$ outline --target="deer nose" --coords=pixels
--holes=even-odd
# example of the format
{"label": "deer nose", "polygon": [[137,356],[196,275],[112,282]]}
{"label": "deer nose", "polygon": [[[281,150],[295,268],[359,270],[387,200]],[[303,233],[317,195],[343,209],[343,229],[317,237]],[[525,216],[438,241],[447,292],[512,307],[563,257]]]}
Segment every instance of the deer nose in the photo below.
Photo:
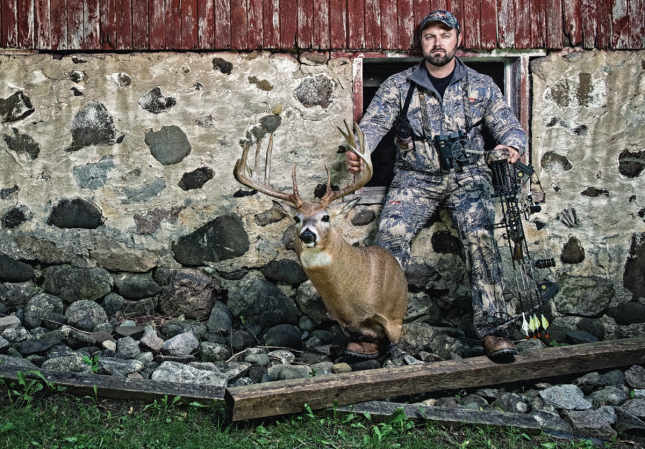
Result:
{"label": "deer nose", "polygon": [[300,234],[300,238],[304,243],[309,244],[314,243],[316,240],[316,234],[311,231],[307,229]]}

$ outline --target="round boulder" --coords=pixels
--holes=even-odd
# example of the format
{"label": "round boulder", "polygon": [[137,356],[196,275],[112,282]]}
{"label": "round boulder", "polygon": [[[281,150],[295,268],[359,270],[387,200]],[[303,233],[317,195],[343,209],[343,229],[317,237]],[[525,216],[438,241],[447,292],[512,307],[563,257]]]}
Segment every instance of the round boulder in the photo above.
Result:
{"label": "round boulder", "polygon": [[99,324],[106,322],[108,318],[103,308],[93,301],[85,300],[81,300],[75,302],[69,306],[65,312],[66,322],[70,326],[78,328],[82,330],[91,331]]}
{"label": "round boulder", "polygon": [[87,269],[62,266],[55,266],[47,268],[45,272],[44,290],[48,293],[60,297],[65,303],[70,304],[76,301],[85,300],[93,301],[101,298],[111,291],[113,280],[109,272],[101,268],[91,268]]}
{"label": "round boulder", "polygon": [[297,350],[301,350],[302,346],[301,335],[298,329],[294,326],[287,324],[275,326],[267,331],[264,341],[267,346],[276,346],[289,348]]}
{"label": "round boulder", "polygon": [[184,314],[186,318],[193,319],[202,319],[208,317],[215,302],[220,286],[218,281],[207,276],[197,269],[183,269],[175,271],[170,277],[169,284],[160,297],[159,302],[161,309],[166,315],[177,316]]}

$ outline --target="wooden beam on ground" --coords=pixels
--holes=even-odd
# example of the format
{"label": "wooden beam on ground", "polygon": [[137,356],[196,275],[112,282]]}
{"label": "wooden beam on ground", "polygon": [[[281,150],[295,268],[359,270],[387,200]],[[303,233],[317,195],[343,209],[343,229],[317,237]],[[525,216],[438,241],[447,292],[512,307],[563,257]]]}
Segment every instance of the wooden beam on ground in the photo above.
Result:
{"label": "wooden beam on ground", "polygon": [[234,421],[272,416],[302,411],[304,403],[315,409],[331,407],[336,399],[340,405],[353,404],[388,397],[442,390],[485,386],[509,382],[606,369],[645,363],[645,336],[631,339],[607,341],[526,352],[517,355],[514,362],[505,364],[495,363],[486,357],[469,358],[462,361],[450,361],[396,368],[387,368],[336,375],[267,383],[240,387],[227,388],[224,399]]}
{"label": "wooden beam on ground", "polygon": [[[198,402],[204,405],[213,405],[214,401],[218,402],[223,400],[225,388],[193,384],[144,380],[140,380],[111,376],[47,370],[38,370],[48,382],[52,382],[59,387],[66,387],[66,391],[72,394],[82,396],[94,396],[94,387],[96,386],[98,397],[126,400],[139,400],[150,402],[157,400],[162,400],[164,396],[173,397],[180,396],[187,402]],[[27,373],[27,369],[8,366],[0,366],[0,378],[7,380],[17,380],[16,371]],[[31,379],[39,379],[39,377],[29,373],[27,377]]]}
{"label": "wooden beam on ground", "polygon": [[459,408],[446,408],[413,404],[394,403],[388,402],[373,401],[349,406],[338,407],[335,412],[341,415],[370,413],[372,423],[384,422],[393,414],[396,409],[402,408],[407,418],[416,422],[432,421],[440,424],[451,425],[469,424],[476,426],[491,426],[503,428],[513,428],[518,429],[527,434],[541,434],[541,427],[537,420],[531,415],[527,415],[492,411],[482,411]]}

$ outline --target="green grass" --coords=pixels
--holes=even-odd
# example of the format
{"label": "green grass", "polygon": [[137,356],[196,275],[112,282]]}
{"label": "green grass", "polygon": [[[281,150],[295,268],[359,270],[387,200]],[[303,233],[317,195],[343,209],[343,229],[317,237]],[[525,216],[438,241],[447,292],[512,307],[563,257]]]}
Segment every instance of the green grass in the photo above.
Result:
{"label": "green grass", "polygon": [[151,404],[89,397],[81,398],[70,395],[51,386],[34,391],[33,385],[29,391],[17,382],[8,382],[4,385],[0,382],[0,448],[20,449],[25,448],[79,449],[100,448],[154,449],[195,448],[267,448],[441,448],[445,447],[513,449],[534,448],[546,449],[591,447],[584,443],[558,442],[547,435],[529,436],[518,431],[468,427],[445,427],[434,424],[417,425],[396,412],[388,422],[377,424],[367,415],[338,416],[332,411],[312,412],[306,409],[303,413],[276,418],[235,423],[231,422],[221,404],[205,407],[194,404],[184,404],[178,399],[168,399]]}

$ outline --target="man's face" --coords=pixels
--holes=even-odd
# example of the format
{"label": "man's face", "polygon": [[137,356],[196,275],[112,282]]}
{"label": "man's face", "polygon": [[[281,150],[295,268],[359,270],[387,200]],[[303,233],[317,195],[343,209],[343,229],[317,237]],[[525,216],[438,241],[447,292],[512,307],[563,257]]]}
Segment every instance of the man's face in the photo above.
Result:
{"label": "man's face", "polygon": [[429,63],[438,67],[445,66],[454,58],[457,48],[460,44],[461,40],[461,35],[457,36],[457,30],[449,28],[448,26],[440,22],[431,23],[431,24],[422,31],[421,42],[424,59]]}

